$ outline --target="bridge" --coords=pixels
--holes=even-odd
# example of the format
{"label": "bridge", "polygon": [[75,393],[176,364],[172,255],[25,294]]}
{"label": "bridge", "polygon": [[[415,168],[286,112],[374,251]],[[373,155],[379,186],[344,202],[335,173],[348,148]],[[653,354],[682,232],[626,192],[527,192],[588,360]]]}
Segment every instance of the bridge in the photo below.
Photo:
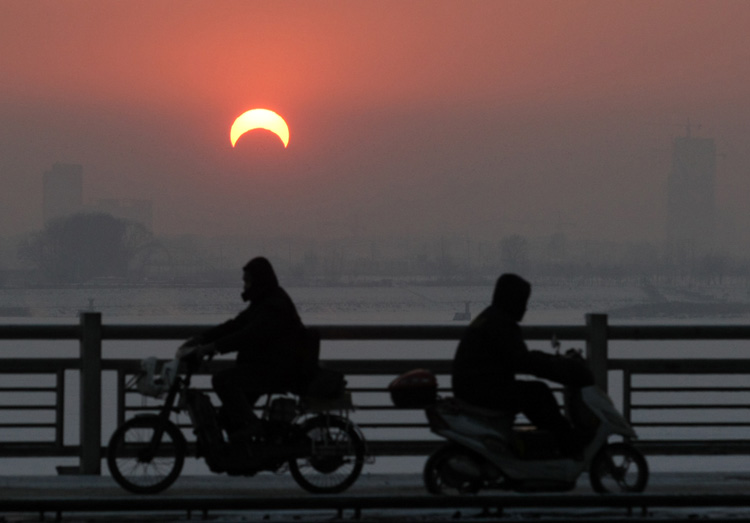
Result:
{"label": "bridge", "polygon": [[[750,398],[750,358],[742,357],[750,347],[745,344],[736,347],[737,356],[730,358],[610,358],[609,343],[615,340],[750,340],[750,326],[712,325],[679,326],[609,325],[607,315],[587,314],[583,325],[523,326],[523,334],[529,340],[557,339],[582,344],[599,384],[613,396],[636,429],[656,436],[641,437],[636,443],[646,455],[744,455],[750,453],[749,421],[746,416]],[[99,312],[81,313],[79,322],[65,325],[0,325],[0,340],[19,340],[18,349],[31,340],[71,340],[78,345],[78,357],[18,357],[19,352],[0,354],[0,377],[25,375],[33,378],[21,384],[0,382],[0,427],[4,434],[17,434],[0,442],[0,457],[56,457],[79,458],[74,472],[86,475],[99,475],[110,432],[103,429],[103,402],[114,397],[114,424],[119,424],[134,413],[157,408],[159,404],[145,404],[140,396],[126,385],[139,370],[139,358],[103,357],[103,346],[113,341],[182,340],[204,330],[209,325],[105,325]],[[347,374],[355,407],[354,420],[364,430],[372,456],[426,456],[441,442],[430,434],[422,411],[397,409],[391,404],[386,385],[396,376],[413,368],[429,368],[440,377],[440,394],[450,394],[449,384],[450,358],[428,358],[375,359],[369,354],[352,354],[351,358],[326,359],[323,364]],[[391,345],[419,341],[457,341],[465,326],[318,325],[324,343],[338,341],[374,341]],[[700,375],[720,377],[711,384],[676,385],[660,378],[664,376],[687,376],[693,378]],[[69,423],[78,421],[78,438],[70,442]],[[208,373],[231,364],[228,360],[214,360]],[[77,392],[79,405],[70,405],[71,390]],[[705,436],[684,436],[683,428]],[[114,386],[103,387],[103,377]],[[660,379],[645,381],[641,378],[655,376]],[[696,393],[710,401],[696,400]]]}

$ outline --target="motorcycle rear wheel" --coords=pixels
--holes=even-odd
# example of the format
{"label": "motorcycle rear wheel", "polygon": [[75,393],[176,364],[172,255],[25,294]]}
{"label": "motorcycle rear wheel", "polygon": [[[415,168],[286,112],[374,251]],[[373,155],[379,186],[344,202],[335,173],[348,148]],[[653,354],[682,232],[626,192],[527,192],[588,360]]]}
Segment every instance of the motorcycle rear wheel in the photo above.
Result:
{"label": "motorcycle rear wheel", "polygon": [[313,493],[340,493],[350,487],[358,478],[363,468],[365,457],[365,443],[359,432],[349,420],[333,415],[321,415],[305,420],[301,427],[303,432],[310,439],[311,451],[308,456],[289,460],[290,473],[298,484],[307,491]]}
{"label": "motorcycle rear wheel", "polygon": [[438,495],[460,495],[477,493],[481,488],[483,483],[481,479],[469,479],[460,477],[449,467],[449,461],[464,458],[472,459],[463,448],[453,445],[448,445],[439,449],[428,458],[423,471],[423,481],[428,493]]}
{"label": "motorcycle rear wheel", "polygon": [[179,476],[183,467],[186,453],[186,442],[179,428],[169,421],[164,424],[162,438],[154,455],[149,449],[152,438],[159,424],[163,423],[158,417],[149,415],[131,418],[114,431],[107,448],[107,463],[112,476],[118,484],[128,491],[139,494],[155,494],[168,488]]}
{"label": "motorcycle rear wheel", "polygon": [[589,468],[589,480],[594,491],[598,493],[615,493],[622,492],[639,493],[645,490],[649,476],[648,464],[644,456],[629,443],[611,443],[602,447],[594,457]]}

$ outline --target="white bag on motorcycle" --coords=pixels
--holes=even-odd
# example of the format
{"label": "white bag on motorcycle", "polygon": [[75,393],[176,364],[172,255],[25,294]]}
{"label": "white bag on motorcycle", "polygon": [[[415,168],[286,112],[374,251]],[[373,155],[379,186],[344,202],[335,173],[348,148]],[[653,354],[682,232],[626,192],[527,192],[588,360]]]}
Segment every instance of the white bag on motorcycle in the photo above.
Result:
{"label": "white bag on motorcycle", "polygon": [[158,361],[156,357],[150,357],[141,360],[141,372],[138,377],[136,383],[137,390],[143,395],[158,398],[164,395],[169,389],[172,384],[177,373],[179,362],[175,361],[164,363],[157,371]]}

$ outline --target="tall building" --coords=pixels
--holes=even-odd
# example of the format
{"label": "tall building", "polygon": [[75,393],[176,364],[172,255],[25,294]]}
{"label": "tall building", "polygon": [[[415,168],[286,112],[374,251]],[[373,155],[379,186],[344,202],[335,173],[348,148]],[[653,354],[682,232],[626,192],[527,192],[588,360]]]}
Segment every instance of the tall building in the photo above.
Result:
{"label": "tall building", "polygon": [[713,246],[716,229],[716,208],[715,195],[716,173],[716,149],[714,139],[693,137],[688,126],[686,136],[676,137],[673,146],[672,165],[668,180],[667,220],[666,237],[668,250],[679,258],[693,257],[710,251]]}
{"label": "tall building", "polygon": [[43,173],[43,214],[44,226],[52,220],[70,215],[81,211],[83,206],[83,166],[75,164],[55,163],[50,170]]}

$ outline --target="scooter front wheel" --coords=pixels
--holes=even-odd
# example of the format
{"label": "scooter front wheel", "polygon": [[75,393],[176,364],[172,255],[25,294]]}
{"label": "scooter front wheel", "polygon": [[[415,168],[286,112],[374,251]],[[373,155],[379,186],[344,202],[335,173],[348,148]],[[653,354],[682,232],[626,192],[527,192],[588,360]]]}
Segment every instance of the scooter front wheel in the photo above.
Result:
{"label": "scooter front wheel", "polygon": [[447,445],[439,449],[428,458],[423,471],[423,481],[428,492],[437,495],[459,495],[477,493],[481,488],[483,481],[478,477],[473,477],[474,473],[479,474],[478,467],[475,473],[475,460],[461,447],[454,445]]}
{"label": "scooter front wheel", "polygon": [[360,475],[365,461],[365,442],[356,426],[347,419],[333,415],[321,415],[305,420],[301,426],[302,432],[309,439],[310,449],[309,455],[289,460],[290,473],[300,486],[311,493],[339,493],[350,487]]}
{"label": "scooter front wheel", "polygon": [[[186,454],[186,442],[179,428],[169,421],[163,421],[157,416],[148,415],[134,417],[124,423],[113,433],[107,448],[107,461],[111,475],[119,485],[131,492],[141,494],[155,494],[168,488],[180,475]],[[162,432],[159,441],[153,441],[157,432]]]}
{"label": "scooter front wheel", "polygon": [[629,443],[611,443],[602,447],[594,457],[590,465],[589,472],[590,483],[594,491],[598,493],[636,492],[644,492],[649,476],[648,464],[644,456]]}

